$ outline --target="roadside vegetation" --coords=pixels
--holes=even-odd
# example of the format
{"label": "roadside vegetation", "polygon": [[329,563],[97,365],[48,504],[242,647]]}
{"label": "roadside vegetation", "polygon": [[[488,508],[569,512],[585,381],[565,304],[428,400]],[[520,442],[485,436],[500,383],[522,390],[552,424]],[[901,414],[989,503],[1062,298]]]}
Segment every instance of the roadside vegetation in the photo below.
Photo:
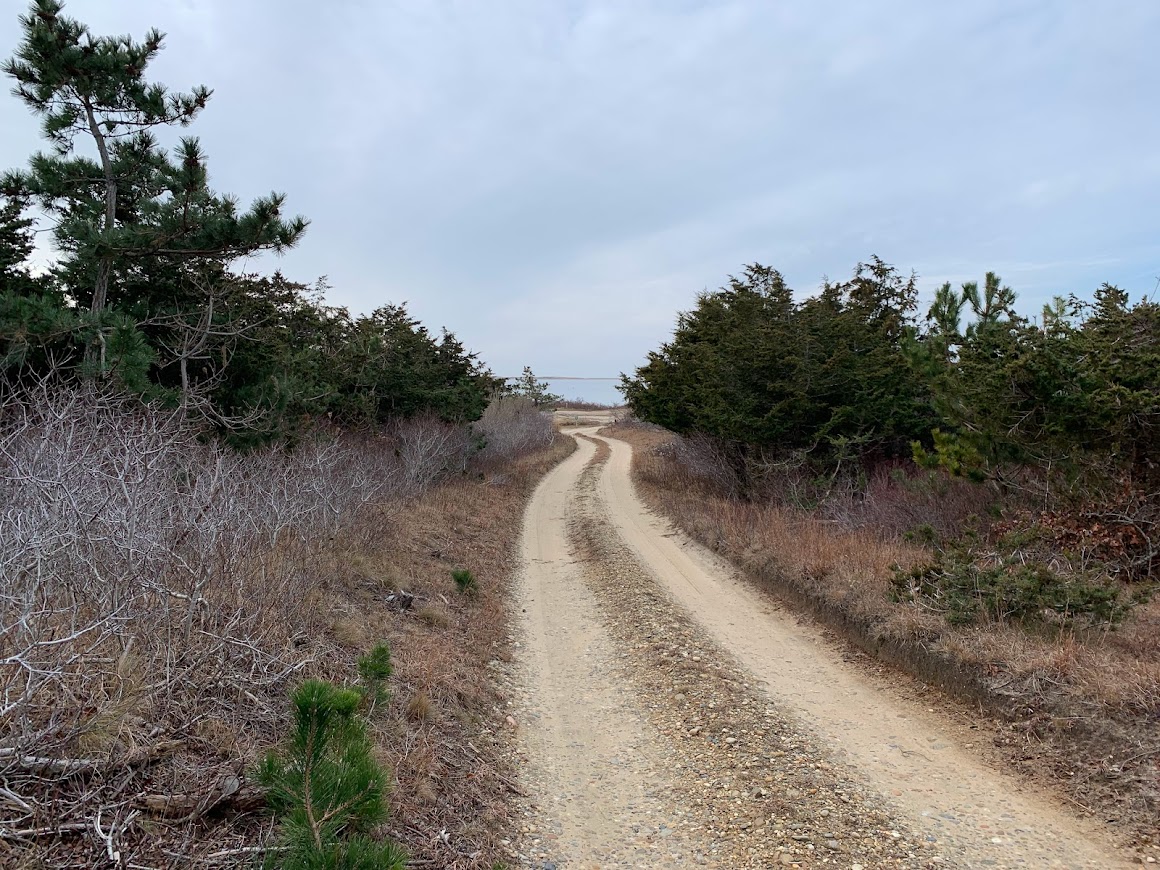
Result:
{"label": "roadside vegetation", "polygon": [[[312,285],[236,270],[243,257],[298,245],[308,222],[285,216],[281,193],[245,206],[208,188],[207,158],[193,137],[167,152],[158,142],[162,128],[188,126],[207,105],[211,91],[170,92],[145,77],[164,38],[96,37],[52,0],[36,0],[21,20],[24,37],[3,69],[40,123],[50,149],[0,180],[0,865],[20,867],[137,866],[400,866],[402,857],[432,867],[492,867],[507,820],[502,708],[489,668],[507,653],[502,597],[524,504],[539,476],[571,448],[533,398],[512,394],[449,332],[432,333],[396,304],[360,316],[326,304],[324,279]],[[33,265],[35,231],[52,236],[50,262]]]}
{"label": "roadside vegetation", "polygon": [[635,474],[643,494],[691,534],[867,649],[1009,719],[998,739],[1021,768],[1062,782],[1073,800],[1110,820],[1122,820],[1153,842],[1160,810],[1160,748],[1155,731],[1160,699],[1160,461],[1160,305],[1105,284],[1090,299],[1057,299],[1033,319],[1016,311],[1016,295],[991,273],[979,284],[940,287],[925,317],[918,314],[918,281],[875,258],[843,282],[826,283],[815,296],[799,300],[775,270],[755,264],[681,316],[674,337],[621,385],[637,421],[616,430],[638,447]]}

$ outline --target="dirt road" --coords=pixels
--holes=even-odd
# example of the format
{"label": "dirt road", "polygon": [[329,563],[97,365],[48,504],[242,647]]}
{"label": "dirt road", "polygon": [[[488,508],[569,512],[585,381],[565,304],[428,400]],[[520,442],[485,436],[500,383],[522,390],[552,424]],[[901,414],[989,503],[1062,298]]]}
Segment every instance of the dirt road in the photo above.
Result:
{"label": "dirt road", "polygon": [[544,479],[527,511],[523,536],[517,707],[526,821],[513,849],[524,866],[541,868],[650,867],[991,867],[1113,868],[1127,865],[1101,832],[979,760],[962,734],[928,711],[880,691],[817,634],[733,575],[727,566],[641,507],[630,482],[631,447],[619,441],[595,437],[596,426],[578,430],[580,449]]}

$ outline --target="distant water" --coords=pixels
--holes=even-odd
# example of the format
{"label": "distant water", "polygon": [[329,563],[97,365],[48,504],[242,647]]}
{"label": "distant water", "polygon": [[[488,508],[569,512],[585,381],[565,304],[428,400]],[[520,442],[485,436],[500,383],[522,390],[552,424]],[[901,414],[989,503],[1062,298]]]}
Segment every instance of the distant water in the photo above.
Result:
{"label": "distant water", "polygon": [[550,392],[571,400],[582,400],[596,403],[618,405],[623,402],[623,397],[615,388],[619,380],[586,379],[547,380]]}

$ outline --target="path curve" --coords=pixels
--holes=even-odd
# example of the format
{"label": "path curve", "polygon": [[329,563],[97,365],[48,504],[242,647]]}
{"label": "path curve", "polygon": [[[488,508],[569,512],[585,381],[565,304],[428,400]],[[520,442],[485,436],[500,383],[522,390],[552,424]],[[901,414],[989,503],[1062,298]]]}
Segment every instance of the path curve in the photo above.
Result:
{"label": "path curve", "polygon": [[[524,701],[520,738],[526,754],[523,782],[530,795],[527,829],[519,851],[527,867],[769,866],[762,861],[801,866],[1114,868],[1128,866],[1101,830],[978,759],[938,718],[907,702],[885,695],[806,626],[736,575],[724,561],[688,540],[642,506],[630,481],[631,446],[578,429],[580,449],[543,480],[527,510],[523,539],[524,574],[519,591]],[[865,785],[865,795],[845,784],[813,780],[801,800],[814,801],[833,791],[868,816],[887,813],[897,820],[885,836],[914,837],[914,845],[883,851],[873,825],[842,840],[795,848],[807,839],[785,809],[742,829],[736,842],[690,808],[686,734],[664,728],[666,697],[650,695],[638,672],[651,666],[616,622],[622,619],[609,605],[612,571],[623,589],[649,585],[660,606],[671,607],[673,631],[684,617],[739,668],[729,686],[748,681],[805,735],[802,740],[774,727],[763,739],[793,740],[798,765],[804,757],[813,776],[845,768]],[[579,522],[613,548],[609,561],[581,550],[574,525]],[[775,764],[764,780],[780,784],[790,759],[784,752],[765,752],[737,765]],[[835,767],[808,753],[834,751]],[[705,746],[717,763],[731,763],[712,746]],[[601,442],[603,467],[589,469]],[[711,774],[731,783],[728,770]],[[828,750],[809,749],[810,739]],[[744,713],[747,700],[733,702]]]}

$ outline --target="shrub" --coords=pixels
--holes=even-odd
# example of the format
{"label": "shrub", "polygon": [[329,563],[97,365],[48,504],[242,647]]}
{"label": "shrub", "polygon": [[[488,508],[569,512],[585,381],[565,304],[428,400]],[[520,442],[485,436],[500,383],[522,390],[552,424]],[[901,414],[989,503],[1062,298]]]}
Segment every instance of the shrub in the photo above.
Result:
{"label": "shrub", "polygon": [[462,569],[451,570],[451,575],[461,593],[468,596],[475,596],[478,592],[478,587],[476,579],[470,570]]}
{"label": "shrub", "polygon": [[657,450],[666,453],[687,478],[683,485],[694,486],[708,493],[729,496],[737,496],[743,490],[743,481],[738,471],[738,462],[734,451],[724,442],[699,433],[695,433],[686,437],[678,437]]}
{"label": "shrub", "polygon": [[389,646],[384,643],[378,645],[367,655],[360,658],[358,662],[358,668],[364,697],[372,708],[377,704],[386,700],[388,696],[383,685],[393,672],[393,668]]}
{"label": "shrub", "polygon": [[496,463],[511,459],[549,445],[555,436],[555,430],[550,414],[540,410],[533,399],[521,396],[497,395],[491,400],[480,419],[473,427],[473,433],[483,442],[477,461],[481,464]]}
{"label": "shrub", "polygon": [[10,754],[0,757],[0,778],[19,783],[21,801],[44,807],[44,824],[80,825],[105,806],[118,805],[142,789],[144,775],[63,779],[49,768],[32,776],[19,771],[21,756],[69,759],[91,748],[117,762],[131,747],[152,743],[158,726],[165,733],[185,733],[193,724],[221,716],[220,685],[244,685],[258,701],[231,709],[224,727],[248,741],[264,730],[288,681],[314,661],[314,649],[296,641],[315,633],[326,614],[306,605],[333,560],[333,539],[340,531],[346,543],[380,532],[386,512],[411,490],[403,463],[387,437],[319,433],[302,439],[293,451],[269,445],[243,454],[204,438],[180,410],[145,405],[94,384],[64,386],[49,381],[22,387],[0,382],[0,626],[0,693],[5,699],[0,739]]}
{"label": "shrub", "polygon": [[448,473],[463,471],[472,447],[469,431],[463,426],[446,422],[431,411],[395,422],[391,429],[397,455],[402,465],[405,483],[416,492],[421,492]]}
{"label": "shrub", "polygon": [[893,581],[897,597],[918,602],[943,614],[950,624],[968,624],[987,619],[1072,627],[1078,623],[1112,625],[1122,620],[1132,602],[1123,601],[1119,590],[1090,572],[1063,572],[1042,561],[1030,559],[1007,539],[1004,554],[976,552],[967,539],[936,552],[933,561],[907,570],[896,569]]}
{"label": "shrub", "polygon": [[[374,759],[365,726],[356,714],[363,695],[356,690],[341,688],[317,679],[304,682],[293,695],[295,722],[289,742],[281,752],[270,752],[259,770],[259,779],[267,787],[269,804],[280,819],[283,848],[266,863],[284,870],[372,870],[403,870],[405,855],[394,843],[373,841],[366,833],[386,819],[386,775]],[[382,658],[372,653],[368,671],[382,674]]]}

